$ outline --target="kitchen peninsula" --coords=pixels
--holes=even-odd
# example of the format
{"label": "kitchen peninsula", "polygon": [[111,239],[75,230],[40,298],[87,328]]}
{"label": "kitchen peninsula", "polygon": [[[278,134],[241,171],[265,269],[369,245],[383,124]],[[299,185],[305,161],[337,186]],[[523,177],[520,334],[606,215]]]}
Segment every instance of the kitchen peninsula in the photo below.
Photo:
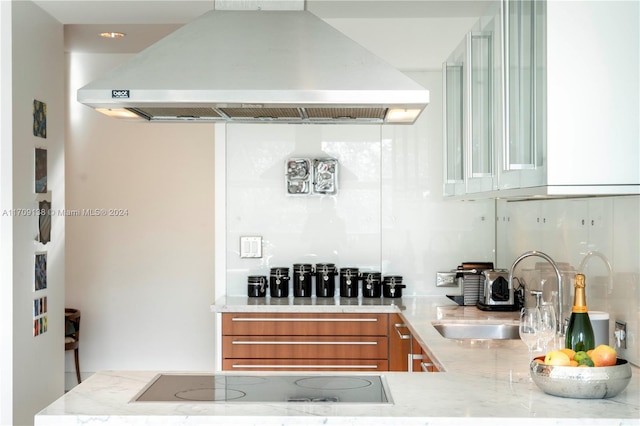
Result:
{"label": "kitchen peninsula", "polygon": [[[364,299],[343,304],[338,300],[313,299],[297,304],[267,299],[259,302],[240,297],[219,300],[212,308],[215,313],[230,312],[333,312],[363,312],[400,313],[421,345],[427,348],[440,373],[383,372],[393,404],[323,403],[162,402],[130,402],[159,373],[154,371],[116,372],[98,372],[35,416],[35,425],[84,424],[205,424],[266,425],[270,424],[389,425],[393,424],[468,425],[637,425],[640,418],[640,369],[634,366],[632,379],[628,387],[614,398],[589,400],[559,398],[545,394],[528,378],[528,352],[521,340],[456,340],[443,338],[432,325],[432,321],[447,319],[499,320],[514,321],[514,313],[482,312],[473,307],[459,307],[443,297],[406,297],[392,301],[383,299],[370,302]],[[255,376],[277,374],[272,372],[251,372]],[[344,373],[313,372],[320,375],[335,375]],[[228,371],[215,374],[236,374]]]}

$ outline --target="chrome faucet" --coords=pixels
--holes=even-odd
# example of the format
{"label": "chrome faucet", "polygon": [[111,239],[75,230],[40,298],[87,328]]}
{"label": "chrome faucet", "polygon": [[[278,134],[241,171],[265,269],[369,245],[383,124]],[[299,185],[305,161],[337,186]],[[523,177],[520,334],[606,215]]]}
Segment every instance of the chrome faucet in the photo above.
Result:
{"label": "chrome faucet", "polygon": [[517,265],[525,258],[535,256],[543,258],[550,263],[556,273],[558,290],[558,296],[557,300],[558,304],[557,315],[557,331],[560,336],[564,335],[563,302],[563,290],[561,273],[555,261],[551,257],[544,253],[539,251],[529,251],[520,255],[513,263],[509,271],[508,281],[509,283],[509,288],[513,288],[513,273]]}
{"label": "chrome faucet", "polygon": [[613,290],[613,274],[612,267],[607,257],[603,253],[596,251],[589,251],[582,260],[578,269],[578,273],[584,273],[584,269],[589,259],[594,256],[600,258],[604,263],[607,268],[608,272],[608,293],[611,294]]}

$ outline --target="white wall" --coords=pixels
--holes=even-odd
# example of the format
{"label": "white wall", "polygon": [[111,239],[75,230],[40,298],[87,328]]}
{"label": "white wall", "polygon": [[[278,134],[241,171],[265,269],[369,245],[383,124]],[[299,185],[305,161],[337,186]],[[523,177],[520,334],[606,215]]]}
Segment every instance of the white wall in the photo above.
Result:
{"label": "white wall", "polygon": [[[0,354],[0,386],[2,397],[0,408],[0,424],[32,424],[35,413],[63,394],[64,388],[63,366],[65,217],[52,216],[51,242],[45,245],[35,242],[39,221],[35,214],[38,200],[45,199],[52,201],[54,208],[63,208],[65,195],[64,178],[64,89],[63,26],[30,2],[2,2],[2,147],[1,152],[2,176],[0,181],[2,196],[1,222],[2,242],[0,257],[2,265],[2,350]],[[37,146],[48,150],[48,194],[36,196],[34,186],[34,151]],[[45,102],[47,106],[47,138],[33,136],[33,99]],[[36,252],[47,252],[47,289],[34,292],[34,256]],[[34,337],[34,299],[47,296],[47,332]],[[17,209],[24,214],[11,215]]]}
{"label": "white wall", "polygon": [[[81,216],[67,217],[67,260],[66,305],[82,311],[82,333],[80,349],[81,371],[88,372],[109,369],[207,370],[213,368],[213,318],[209,308],[214,299],[214,228],[214,134],[212,124],[156,124],[123,122],[106,117],[75,101],[77,89],[123,61],[129,55],[69,54],[68,59],[69,130],[66,146],[67,209],[124,209],[124,215],[99,217]],[[66,371],[74,371],[71,353],[66,358]]]}
{"label": "white wall", "polygon": [[[517,256],[528,250],[538,250],[547,253],[557,262],[567,263],[576,270],[590,251],[599,252],[611,263],[612,275],[601,258],[594,256],[589,257],[585,266],[587,303],[589,310],[602,311],[610,314],[610,335],[617,319],[627,323],[628,348],[621,351],[621,357],[640,365],[640,266],[638,262],[640,258],[640,196],[575,199],[511,202],[500,201],[498,205],[498,216],[499,222],[497,238],[498,266],[508,268]],[[569,274],[565,287],[565,308],[568,313],[573,301],[573,274]],[[533,269],[536,262],[544,262],[541,258],[534,257],[523,261],[518,269],[518,275],[524,274],[524,269]],[[529,280],[532,289],[548,289],[535,280]],[[549,281],[553,291],[556,287],[555,279]],[[612,335],[609,344],[615,343]]]}
{"label": "white wall", "polygon": [[[13,219],[0,219],[0,283],[0,338],[3,343],[0,355],[0,425],[10,424],[13,416]],[[11,64],[11,42],[13,38],[11,19],[11,2],[0,2],[0,189],[0,209],[5,210],[13,207],[13,140],[12,133],[13,129],[11,83],[13,76]]]}
{"label": "white wall", "polygon": [[[402,275],[407,286],[404,295],[459,294],[459,289],[435,288],[435,271],[453,269],[463,261],[492,261],[494,238],[494,202],[445,202],[442,197],[441,72],[415,72],[410,75],[430,90],[431,102],[414,126],[277,125],[231,124],[227,126],[226,160],[227,224],[226,264],[227,276],[226,290],[228,295],[247,295],[247,275],[269,275],[271,267],[291,267],[295,263],[334,263],[339,267],[356,267],[389,275]],[[332,157],[339,160],[339,188],[337,196],[286,196],[284,176],[286,158],[308,158]],[[264,253],[262,259],[243,259],[239,257],[239,238],[243,235],[263,236]],[[223,171],[218,171],[217,180],[226,179]]]}
{"label": "white wall", "polygon": [[[0,353],[0,425],[10,424],[13,414],[13,280],[13,219],[0,217],[0,338],[3,343],[3,349]],[[8,2],[0,2],[0,210],[13,208],[12,196],[13,192],[12,175],[13,171],[12,158],[13,145],[12,128],[12,68],[11,64],[12,48],[12,4]]]}
{"label": "white wall", "polygon": [[[440,70],[443,62],[455,48],[476,21],[478,17],[461,17],[442,16],[430,18],[394,18],[390,17],[376,18],[327,18],[326,22],[399,69],[406,71]],[[313,5],[309,5],[311,9],[313,13]],[[411,51],[415,54],[406,54]]]}

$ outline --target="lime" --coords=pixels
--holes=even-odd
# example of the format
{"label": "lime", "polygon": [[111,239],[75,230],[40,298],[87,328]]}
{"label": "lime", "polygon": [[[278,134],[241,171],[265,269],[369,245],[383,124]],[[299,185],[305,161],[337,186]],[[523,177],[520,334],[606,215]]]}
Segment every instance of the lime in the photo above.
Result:
{"label": "lime", "polygon": [[582,358],[579,362],[578,360],[578,365],[584,365],[590,367],[594,367],[594,364],[590,357],[586,357],[588,358]]}
{"label": "lime", "polygon": [[584,351],[577,351],[574,356],[574,360],[576,360],[579,364],[582,359],[590,359],[589,355]]}

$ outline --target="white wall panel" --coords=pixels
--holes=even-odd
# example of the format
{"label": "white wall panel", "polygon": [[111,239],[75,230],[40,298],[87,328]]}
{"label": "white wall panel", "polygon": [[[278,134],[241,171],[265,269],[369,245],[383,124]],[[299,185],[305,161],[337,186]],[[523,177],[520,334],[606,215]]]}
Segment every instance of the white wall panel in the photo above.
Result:
{"label": "white wall panel", "polygon": [[[2,165],[11,164],[0,180],[3,195],[2,232],[3,295],[8,295],[10,306],[2,305],[3,315],[11,316],[9,322],[2,322],[4,343],[0,360],[2,364],[2,401],[0,419],[3,423],[27,425],[32,424],[34,414],[64,393],[64,362],[63,339],[64,333],[65,217],[53,216],[51,224],[51,241],[45,245],[35,242],[39,223],[36,214],[39,200],[50,200],[55,207],[63,208],[65,196],[64,171],[64,66],[62,25],[30,2],[13,2],[9,8],[3,1],[2,8],[2,23],[11,22],[7,29],[2,26],[2,52],[10,57],[3,57],[3,88],[11,87],[2,96],[3,111],[2,120]],[[48,177],[47,194],[35,194],[35,147],[47,149]],[[34,288],[34,256],[36,252],[47,252],[47,288],[36,292]],[[46,139],[33,135],[33,100],[46,103]],[[34,317],[43,319],[46,314],[47,331],[34,337]],[[47,297],[47,311],[34,316],[34,300]],[[5,381],[5,374],[9,369],[12,376]],[[11,114],[3,108],[11,106]],[[12,287],[5,294],[5,286]]]}
{"label": "white wall panel", "polygon": [[[214,326],[209,307],[214,300],[214,128],[212,124],[156,124],[123,122],[105,116],[76,102],[76,89],[126,59],[127,55],[71,54],[68,58],[69,131],[66,148],[67,176],[67,206],[68,210],[98,209],[124,209],[124,215],[99,217],[81,215],[67,219],[67,259],[66,304],[82,311],[82,341],[80,347],[81,371],[89,372],[107,369],[132,369],[204,370],[214,368]],[[74,371],[72,359],[67,357],[66,371]]]}

